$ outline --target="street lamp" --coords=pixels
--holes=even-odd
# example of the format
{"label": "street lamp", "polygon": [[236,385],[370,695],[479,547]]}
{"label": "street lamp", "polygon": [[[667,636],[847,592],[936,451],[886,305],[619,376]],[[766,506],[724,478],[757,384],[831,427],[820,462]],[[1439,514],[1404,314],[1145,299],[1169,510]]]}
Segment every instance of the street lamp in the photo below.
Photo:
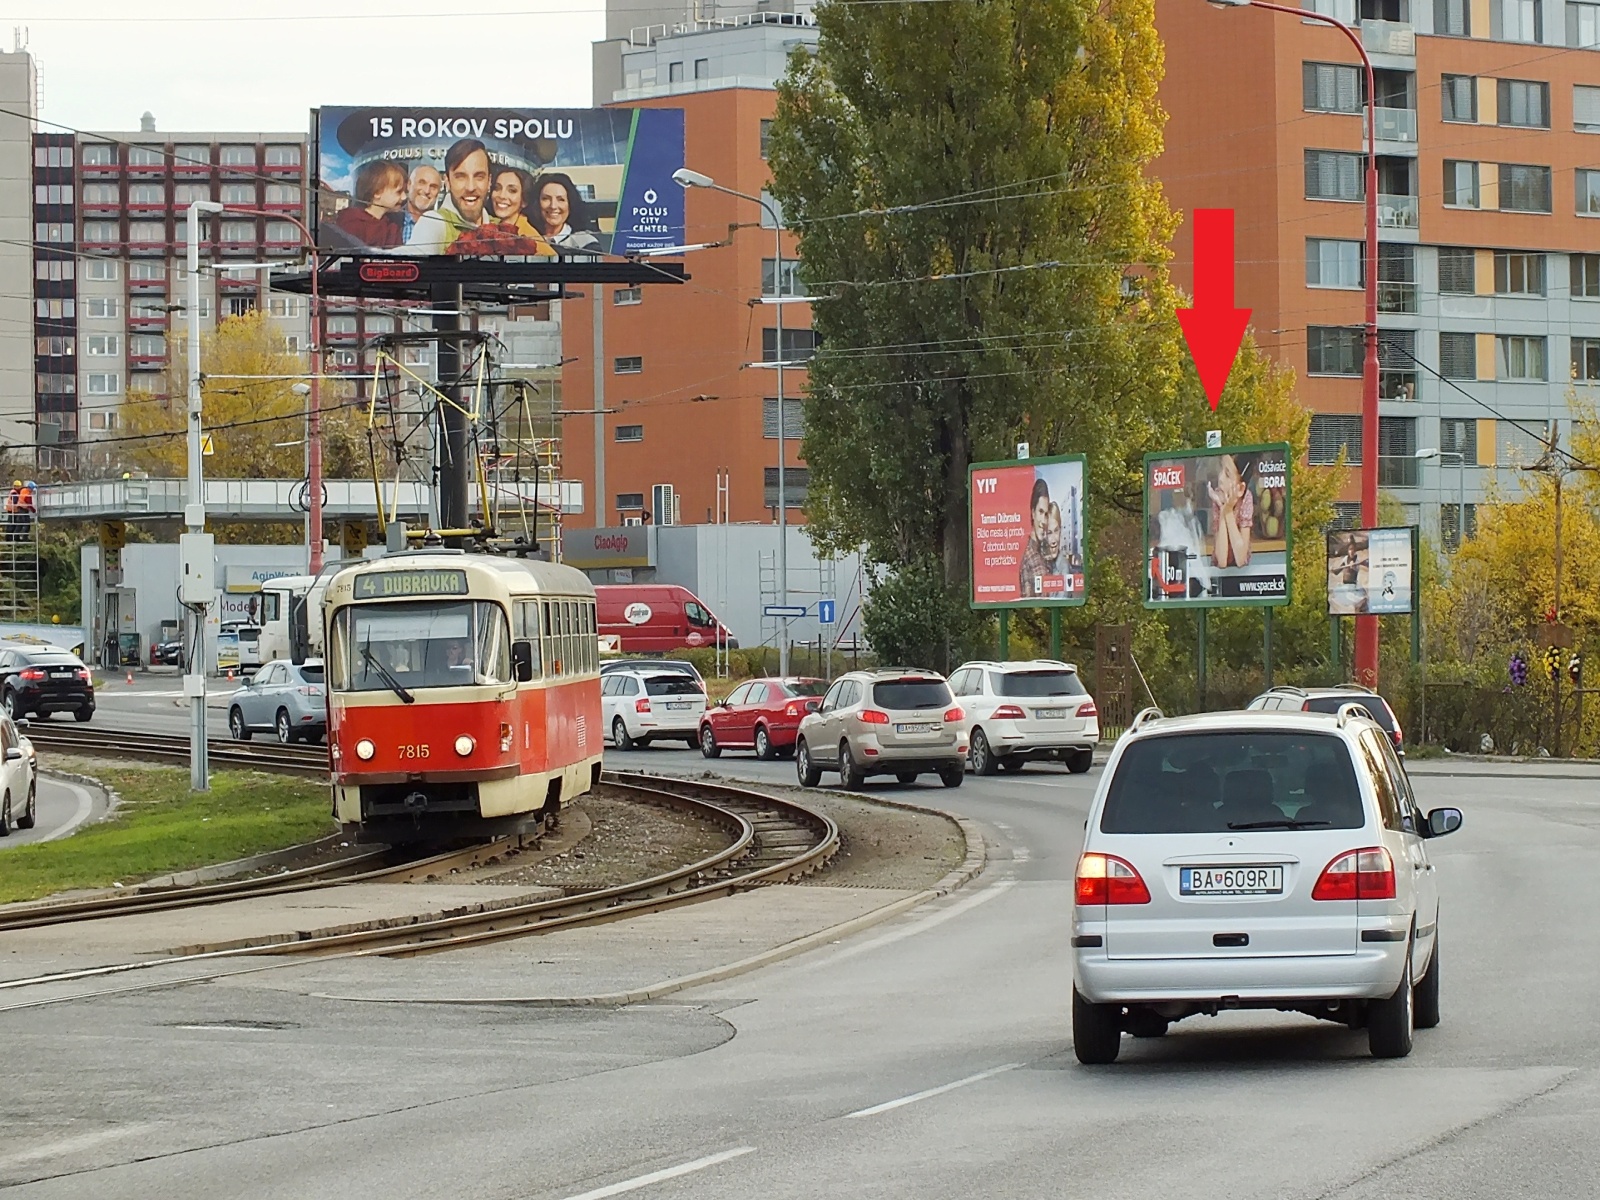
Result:
{"label": "street lamp", "polygon": [[1458,469],[1458,500],[1456,550],[1458,551],[1465,536],[1466,523],[1464,497],[1464,475],[1465,459],[1463,453],[1446,451],[1436,448],[1428,448],[1415,451],[1414,458],[1418,460],[1440,459],[1442,465],[1448,465],[1445,460],[1454,459]]}
{"label": "street lamp", "polygon": [[[717,191],[761,206],[771,219],[774,232],[775,351],[778,456],[777,479],[779,604],[788,607],[787,568],[787,504],[785,468],[786,446],[784,380],[783,310],[782,229],[777,211],[764,197],[741,192],[718,184],[709,176],[685,167],[674,172],[673,178],[682,188],[701,188]],[[779,675],[786,676],[789,672],[789,618],[785,615],[781,620]]]}
{"label": "street lamp", "polygon": [[[1361,482],[1361,521],[1366,528],[1376,527],[1378,515],[1379,410],[1378,406],[1377,247],[1376,93],[1373,66],[1358,32],[1343,22],[1312,10],[1258,0],[1207,0],[1217,8],[1253,7],[1290,15],[1336,28],[1354,45],[1364,68],[1366,93],[1365,284],[1365,332],[1366,348],[1363,372],[1362,419],[1363,464]],[[1379,647],[1378,616],[1365,615],[1356,617],[1356,671],[1359,682],[1374,689],[1378,687]]]}

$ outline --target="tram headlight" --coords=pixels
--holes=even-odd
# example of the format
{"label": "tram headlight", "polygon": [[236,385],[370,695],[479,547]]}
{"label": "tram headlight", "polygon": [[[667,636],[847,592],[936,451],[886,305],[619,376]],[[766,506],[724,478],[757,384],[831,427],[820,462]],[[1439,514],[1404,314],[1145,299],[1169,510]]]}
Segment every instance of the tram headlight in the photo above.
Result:
{"label": "tram headlight", "polygon": [[475,741],[471,736],[463,734],[456,739],[454,745],[456,751],[459,756],[466,757],[470,755],[475,748]]}
{"label": "tram headlight", "polygon": [[356,743],[355,750],[357,757],[364,761],[369,761],[374,757],[376,748],[372,740],[363,738]]}

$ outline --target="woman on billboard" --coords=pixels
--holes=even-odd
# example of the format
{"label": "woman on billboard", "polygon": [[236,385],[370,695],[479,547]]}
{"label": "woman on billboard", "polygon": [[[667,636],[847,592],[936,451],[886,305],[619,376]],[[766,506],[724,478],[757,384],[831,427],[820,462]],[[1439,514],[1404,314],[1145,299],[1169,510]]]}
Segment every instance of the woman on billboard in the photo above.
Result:
{"label": "woman on billboard", "polygon": [[1254,520],[1254,504],[1247,478],[1249,467],[1247,462],[1243,467],[1233,454],[1223,454],[1219,460],[1216,480],[1207,482],[1207,492],[1211,502],[1211,530],[1213,541],[1213,563],[1219,568],[1247,566],[1251,556],[1251,538]]}
{"label": "woman on billboard", "polygon": [[572,180],[564,173],[554,172],[541,175],[536,182],[534,192],[537,203],[536,221],[543,236],[555,246],[569,250],[600,250],[601,244],[588,216],[587,208]]}
{"label": "woman on billboard", "polygon": [[476,229],[465,231],[450,246],[448,252],[453,255],[505,255],[554,257],[556,253],[525,215],[526,202],[532,191],[532,177],[521,169],[507,165],[497,165],[492,168],[493,183],[490,190],[489,217]]}

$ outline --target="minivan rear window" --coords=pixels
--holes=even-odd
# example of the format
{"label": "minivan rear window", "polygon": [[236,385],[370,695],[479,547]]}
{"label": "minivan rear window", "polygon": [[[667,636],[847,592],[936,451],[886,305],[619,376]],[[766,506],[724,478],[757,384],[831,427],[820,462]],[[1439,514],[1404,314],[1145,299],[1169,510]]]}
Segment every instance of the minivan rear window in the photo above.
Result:
{"label": "minivan rear window", "polygon": [[673,695],[701,695],[701,687],[692,677],[677,675],[654,675],[645,678],[646,691],[651,696]]}
{"label": "minivan rear window", "polygon": [[917,679],[902,679],[879,682],[873,685],[873,698],[876,705],[882,709],[899,710],[940,707],[952,704],[952,696],[947,684],[939,680]]}
{"label": "minivan rear window", "polygon": [[1348,745],[1337,735],[1265,731],[1177,734],[1142,738],[1129,744],[1117,764],[1100,821],[1101,832],[1117,834],[1227,833],[1255,829],[1356,829],[1367,823]]}
{"label": "minivan rear window", "polygon": [[1393,734],[1395,727],[1394,719],[1385,701],[1380,698],[1372,698],[1355,695],[1347,696],[1322,696],[1309,698],[1303,706],[1306,711],[1330,714],[1336,714],[1345,704],[1356,704],[1368,712],[1376,723],[1387,732]]}
{"label": "minivan rear window", "polygon": [[1008,697],[1035,698],[1062,696],[1082,696],[1088,694],[1075,672],[1056,670],[1039,670],[1022,672],[998,672],[993,675],[997,694]]}

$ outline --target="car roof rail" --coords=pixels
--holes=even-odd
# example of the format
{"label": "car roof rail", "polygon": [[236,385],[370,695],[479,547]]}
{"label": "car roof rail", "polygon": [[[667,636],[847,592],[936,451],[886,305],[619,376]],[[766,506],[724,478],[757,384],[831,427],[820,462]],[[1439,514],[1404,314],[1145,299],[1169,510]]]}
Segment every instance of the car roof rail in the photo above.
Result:
{"label": "car roof rail", "polygon": [[1337,712],[1337,724],[1342,729],[1352,718],[1373,722],[1371,715],[1362,704],[1350,702],[1341,705]]}
{"label": "car roof rail", "polygon": [[1147,724],[1153,721],[1164,719],[1164,715],[1159,708],[1151,706],[1143,709],[1133,718],[1128,727],[1127,732],[1132,733],[1137,731]]}
{"label": "car roof rail", "polygon": [[1340,690],[1346,690],[1359,692],[1365,694],[1374,695],[1378,694],[1373,689],[1365,685],[1358,683],[1352,682],[1340,686]]}
{"label": "car roof rail", "polygon": [[1268,689],[1268,693],[1275,693],[1279,692],[1288,693],[1304,693],[1305,689],[1298,685],[1281,684],[1279,685],[1274,685]]}

